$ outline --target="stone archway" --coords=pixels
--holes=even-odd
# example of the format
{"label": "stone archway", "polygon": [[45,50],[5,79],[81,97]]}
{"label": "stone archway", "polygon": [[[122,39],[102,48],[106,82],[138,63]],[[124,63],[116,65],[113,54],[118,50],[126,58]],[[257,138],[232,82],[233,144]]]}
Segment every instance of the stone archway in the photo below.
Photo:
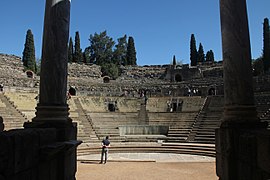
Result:
{"label": "stone archway", "polygon": [[109,83],[110,81],[110,77],[108,76],[104,76],[103,81],[105,83]]}
{"label": "stone archway", "polygon": [[76,89],[74,87],[70,87],[68,91],[71,96],[76,96]]}
{"label": "stone archway", "polygon": [[34,72],[30,70],[28,70],[25,72],[28,78],[33,78],[34,76]]}

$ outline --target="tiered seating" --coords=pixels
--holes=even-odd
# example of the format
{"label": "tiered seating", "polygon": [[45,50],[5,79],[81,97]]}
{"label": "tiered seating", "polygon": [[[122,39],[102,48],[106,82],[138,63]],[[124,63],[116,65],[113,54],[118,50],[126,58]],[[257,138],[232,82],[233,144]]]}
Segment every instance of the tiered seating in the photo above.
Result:
{"label": "tiered seating", "polygon": [[[123,144],[116,143],[112,143],[112,145],[110,148],[110,153],[163,153],[169,153],[184,154],[201,155],[206,156],[215,157],[215,145],[213,144],[209,144],[187,143],[165,143],[161,144],[155,143],[121,143]],[[99,154],[100,152],[100,145],[91,145],[88,147],[79,147],[77,152],[79,156],[90,154]]]}
{"label": "tiered seating", "polygon": [[268,123],[268,129],[270,129],[270,92],[266,93],[255,94],[255,103],[257,108],[258,116],[261,120],[262,121],[267,121]]}
{"label": "tiered seating", "polygon": [[91,118],[92,120],[94,129],[99,139],[103,139],[105,136],[109,135],[111,140],[112,141],[116,142],[125,141],[125,137],[120,137],[120,135],[118,127],[122,125],[138,125],[138,119],[137,121],[138,113],[128,113],[110,112],[106,112],[100,113],[102,112],[98,113],[87,113]]}
{"label": "tiered seating", "polygon": [[15,129],[22,128],[23,128],[23,123],[27,121],[27,118],[21,113],[16,108],[12,102],[8,100],[8,99],[4,94],[0,93],[0,115],[2,116],[4,125],[5,125],[5,130]]}
{"label": "tiered seating", "polygon": [[208,99],[205,107],[198,117],[196,122],[193,127],[192,132],[195,133],[194,141],[196,142],[205,143],[215,143],[215,129],[219,128],[220,126],[221,120],[223,113],[223,107],[224,103],[223,101],[223,97],[219,96],[214,96],[212,97],[208,97]]}
{"label": "tiered seating", "polygon": [[21,113],[29,120],[31,120],[34,116],[35,118],[35,112],[36,112],[35,108],[37,105],[37,101],[36,96],[37,98],[37,93],[32,93],[28,92],[22,93],[24,92],[6,92],[5,94],[8,98]]}
{"label": "tiered seating", "polygon": [[117,107],[117,111],[122,112],[137,112],[140,108],[140,99],[135,98],[117,97],[93,97],[82,96],[80,99],[81,104],[84,110],[91,112],[107,112],[109,111],[108,107],[109,103],[113,102],[114,104],[116,101]]}
{"label": "tiered seating", "polygon": [[184,142],[187,138],[193,124],[195,120],[197,113],[198,112],[191,112],[187,113],[183,112],[175,113],[171,113],[167,112],[169,113],[148,113],[149,119],[149,124],[152,125],[165,125],[169,126],[169,129],[168,134],[166,140],[168,142]]}
{"label": "tiered seating", "polygon": [[87,115],[82,107],[78,97],[72,97],[72,98],[68,100],[68,102],[70,110],[70,116],[72,119],[74,123],[76,121],[78,130],[77,139],[81,140],[85,143],[89,143],[90,142],[92,143],[99,142],[99,140],[96,135],[91,125],[91,121]]}

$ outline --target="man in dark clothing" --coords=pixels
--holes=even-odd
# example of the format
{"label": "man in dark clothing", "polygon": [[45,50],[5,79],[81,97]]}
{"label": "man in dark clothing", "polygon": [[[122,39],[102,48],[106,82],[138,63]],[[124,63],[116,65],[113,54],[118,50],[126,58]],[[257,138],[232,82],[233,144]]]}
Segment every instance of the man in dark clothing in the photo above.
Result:
{"label": "man in dark clothing", "polygon": [[110,145],[109,136],[105,136],[107,137],[102,141],[102,150],[101,159],[100,163],[103,163],[103,157],[105,153],[105,159],[104,163],[108,162],[107,161],[108,153],[108,148]]}

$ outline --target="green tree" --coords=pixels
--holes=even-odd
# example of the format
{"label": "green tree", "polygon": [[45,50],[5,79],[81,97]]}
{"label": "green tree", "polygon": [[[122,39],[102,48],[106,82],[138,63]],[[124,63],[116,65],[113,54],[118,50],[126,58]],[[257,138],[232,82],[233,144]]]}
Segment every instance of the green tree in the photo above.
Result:
{"label": "green tree", "polygon": [[112,63],[113,62],[115,64],[119,65],[123,64],[127,64],[126,56],[127,52],[127,36],[125,35],[122,37],[118,38],[118,44],[114,47],[116,47],[113,53]]}
{"label": "green tree", "polygon": [[175,54],[173,57],[173,66],[177,66],[175,65],[177,64]]}
{"label": "green tree", "polygon": [[210,51],[207,51],[206,56],[206,61],[209,62],[214,62],[214,54],[212,50],[208,50]]}
{"label": "green tree", "polygon": [[270,41],[269,26],[269,22],[268,18],[266,18],[264,19],[263,28],[263,58],[264,72],[267,72],[269,70],[270,66]]}
{"label": "green tree", "polygon": [[127,64],[122,64],[125,65],[137,65],[136,51],[134,43],[134,41],[133,37],[129,37],[128,39],[127,52],[126,61],[127,59]]}
{"label": "green tree", "polygon": [[196,42],[194,34],[191,34],[190,47],[190,54],[191,66],[196,66],[197,64],[197,53]]}
{"label": "green tree", "polygon": [[87,63],[93,63],[91,60],[91,54],[90,47],[86,47],[83,53],[84,62]]}
{"label": "green tree", "polygon": [[203,47],[201,43],[199,45],[198,53],[197,57],[198,55],[197,60],[198,62],[203,63],[205,60],[205,56]]}
{"label": "green tree", "polygon": [[72,37],[71,36],[69,40],[68,53],[68,61],[69,63],[73,62],[74,50]]}
{"label": "green tree", "polygon": [[90,40],[90,47],[91,61],[96,64],[99,65],[110,63],[112,63],[111,62],[113,55],[113,51],[112,49],[115,43],[112,38],[108,36],[106,31],[104,31],[99,34],[95,33],[94,35],[90,35],[89,42]]}
{"label": "green tree", "polygon": [[23,56],[22,58],[23,64],[26,70],[30,70],[34,72],[36,72],[36,64],[35,53],[34,38],[31,30],[29,28],[27,31],[25,43],[24,45]]}
{"label": "green tree", "polygon": [[119,68],[116,64],[112,63],[105,63],[107,64],[102,64],[101,66],[102,76],[108,76],[113,79],[116,79],[119,75]]}
{"label": "green tree", "polygon": [[80,63],[83,62],[83,57],[82,50],[80,46],[80,38],[78,30],[75,34],[75,42],[74,53],[74,57],[73,55],[74,62]]}

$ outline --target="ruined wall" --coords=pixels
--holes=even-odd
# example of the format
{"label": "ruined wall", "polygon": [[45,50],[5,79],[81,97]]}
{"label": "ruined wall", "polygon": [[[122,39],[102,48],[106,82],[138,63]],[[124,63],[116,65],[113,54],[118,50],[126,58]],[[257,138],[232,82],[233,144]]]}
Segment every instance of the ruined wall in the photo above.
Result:
{"label": "ruined wall", "polygon": [[[53,129],[35,129],[19,130],[15,130],[0,132],[0,180],[13,180],[17,179],[24,180],[33,180],[40,179],[38,180],[55,179],[62,179],[60,175],[63,168],[67,162],[57,163],[65,155],[64,151],[73,147],[66,142],[57,142],[57,130],[52,128]],[[76,166],[69,169],[65,170],[67,174],[71,177],[75,177],[76,170]]]}

